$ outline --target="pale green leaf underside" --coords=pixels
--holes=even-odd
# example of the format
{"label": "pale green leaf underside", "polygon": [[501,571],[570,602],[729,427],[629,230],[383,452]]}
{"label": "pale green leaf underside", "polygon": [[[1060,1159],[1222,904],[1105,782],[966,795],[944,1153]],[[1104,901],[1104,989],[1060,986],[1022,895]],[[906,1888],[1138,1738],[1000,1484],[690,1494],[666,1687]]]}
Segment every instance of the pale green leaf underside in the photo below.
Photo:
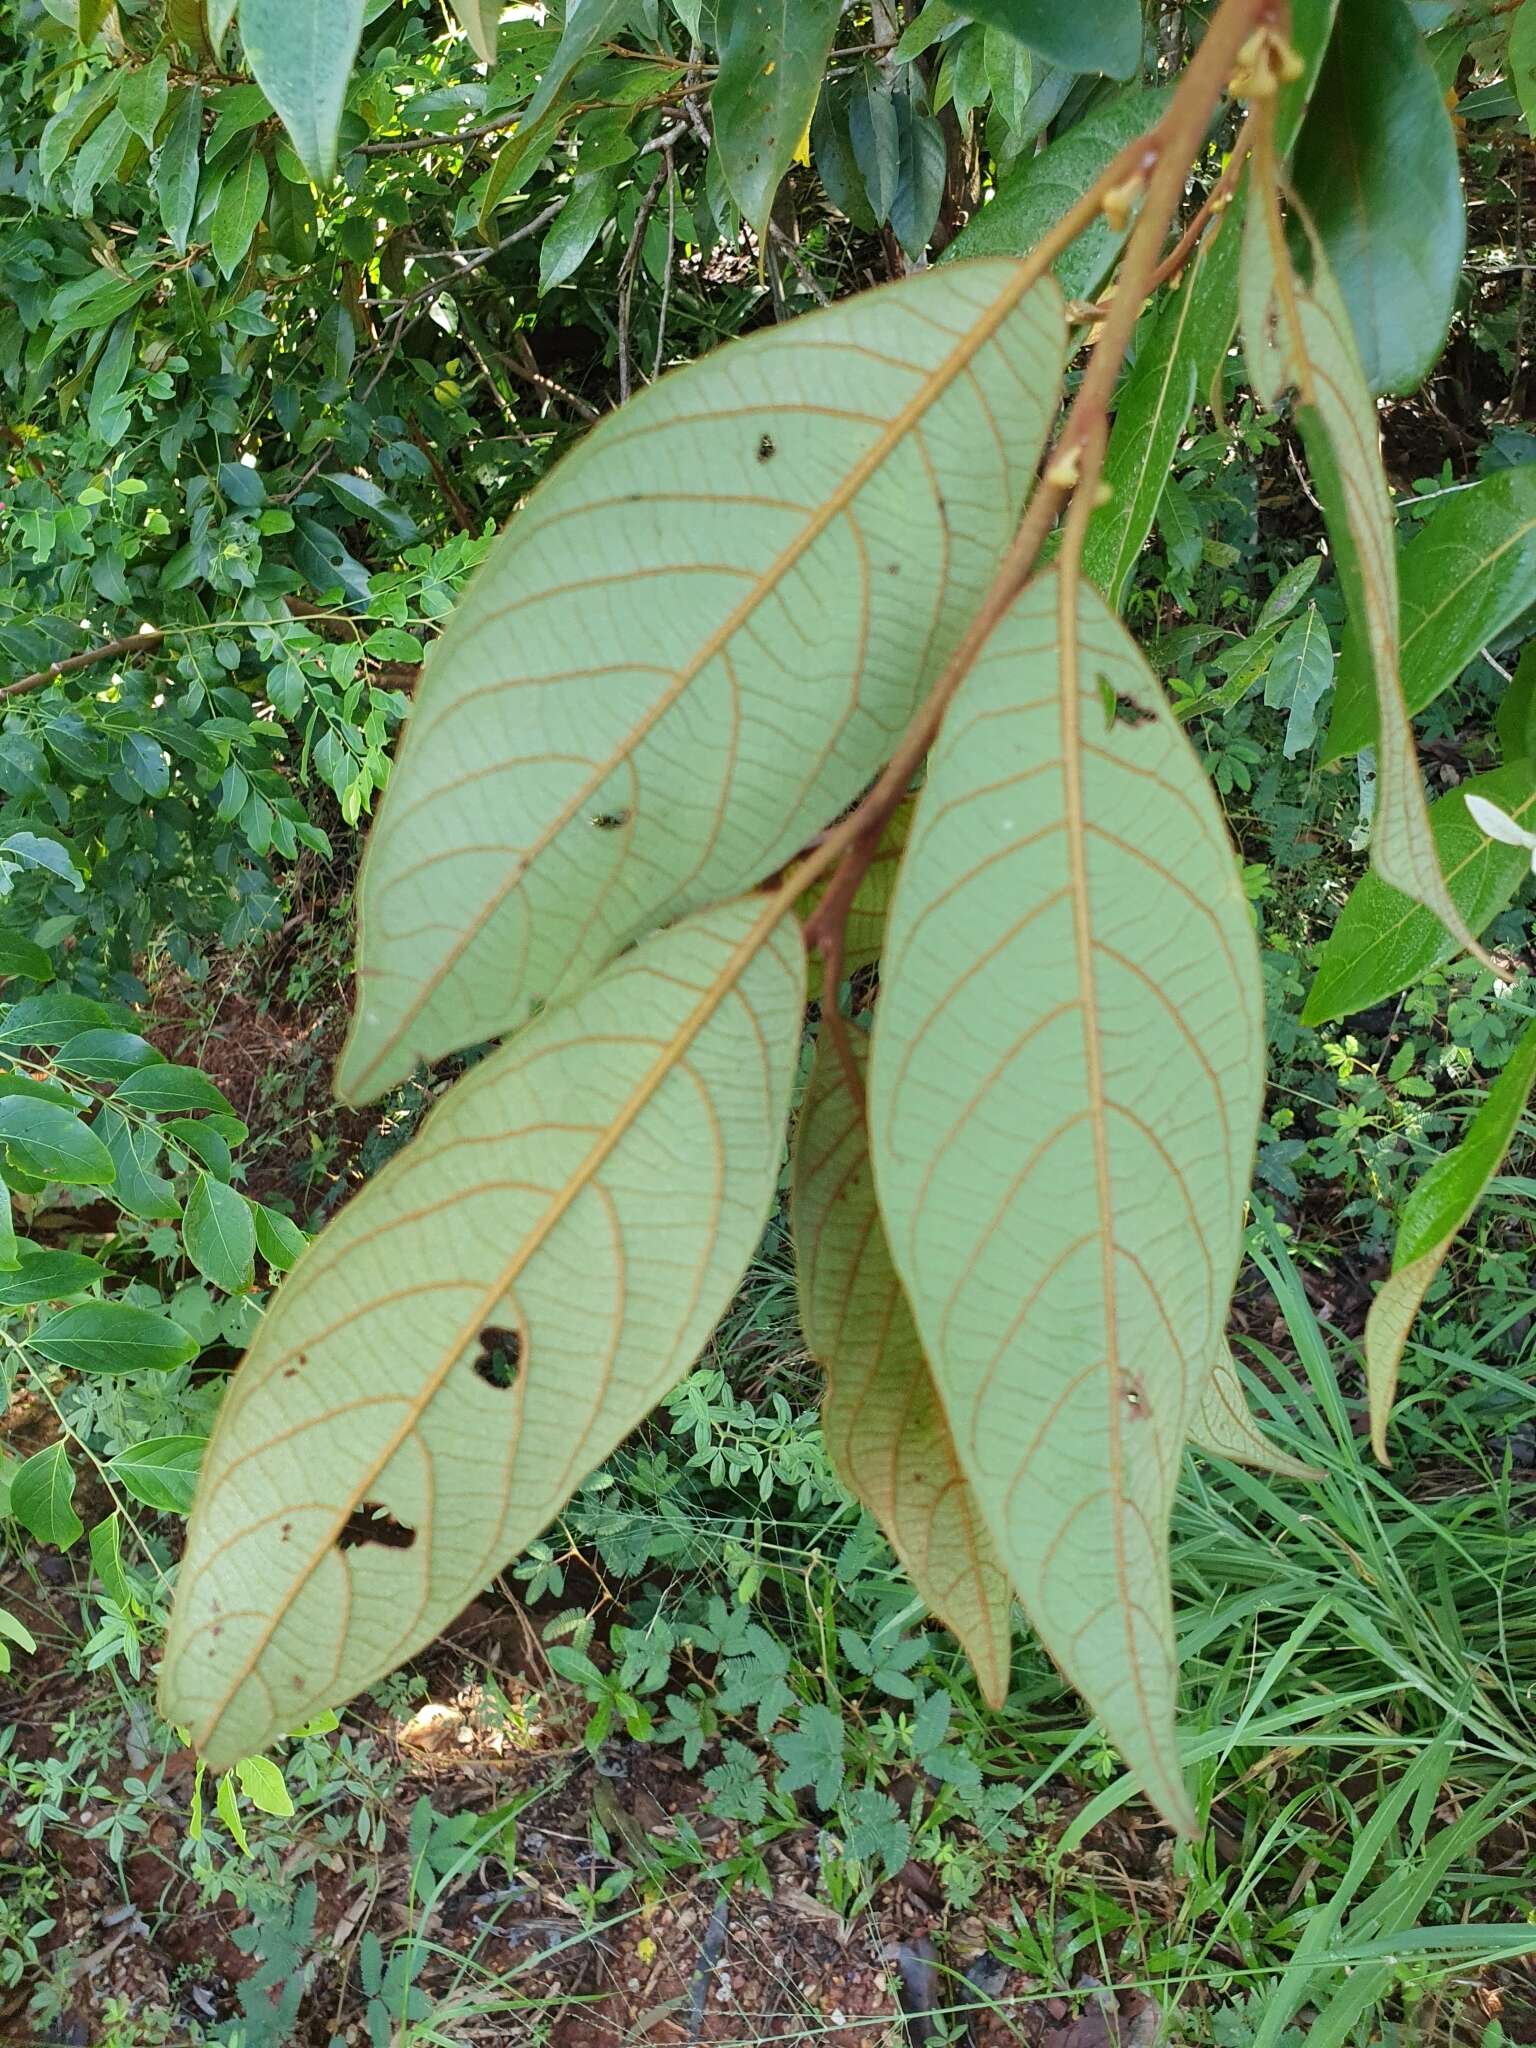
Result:
{"label": "pale green leaf underside", "polygon": [[1191,1428],[1190,1440],[1195,1450],[1278,1475],[1317,1482],[1326,1476],[1320,1469],[1293,1458],[1270,1442],[1255,1421],[1227,1342],[1223,1338]]}
{"label": "pale green leaf underside", "polygon": [[[871,1067],[870,1114],[876,1184],[890,1239],[964,1465],[1031,1622],[1166,1813],[1190,1824],[1174,1734],[1177,1681],[1167,1563],[1168,1516],[1186,1440],[1225,1323],[1261,1095],[1262,1006],[1252,926],[1212,789],[1138,653],[1091,588],[1079,592],[1076,647],[1059,642],[1055,575],[1031,585],[993,635],[955,699],[936,748],[892,908]],[[1106,718],[1105,687],[1126,715]]]}
{"label": "pale green leaf underside", "polygon": [[1395,1395],[1401,1357],[1423,1297],[1458,1234],[1472,1214],[1507,1151],[1536,1080],[1536,1023],[1525,1031],[1454,1150],[1439,1157],[1413,1189],[1404,1208],[1394,1255],[1394,1270],[1375,1296],[1367,1319],[1365,1349],[1373,1449],[1385,1460],[1387,1427]]}
{"label": "pale green leaf underside", "polygon": [[[961,1467],[902,1286],[895,1272],[875,1200],[862,1107],[849,1091],[827,1033],[819,1041],[797,1127],[792,1180],[792,1220],[802,1324],[807,1343],[827,1375],[822,1434],[838,1476],[880,1524],[921,1598],[956,1635],[970,1658],[987,1701],[1001,1707],[1010,1683],[1012,1594],[1002,1563]],[[861,1031],[852,1032],[857,1062],[863,1067],[868,1044]]]}
{"label": "pale green leaf underside", "polygon": [[1018,266],[994,260],[918,277],[732,345],[659,383],[595,430],[512,522],[431,657],[364,866],[359,1008],[339,1078],[344,1094],[369,1098],[426,1060],[522,1024],[536,1003],[571,989],[637,935],[682,912],[736,893],[775,869],[846,804],[884,760],[974,612],[1012,533],[1056,404],[1065,342],[1060,295],[1049,281],[1022,292]]}
{"label": "pale green leaf underside", "polygon": [[[411,1145],[317,1238],[277,1297],[227,1397],[203,1463],[163,1668],[163,1707],[216,1766],[259,1749],[314,1710],[357,1692],[421,1646],[557,1513],[571,1492],[691,1364],[736,1287],[771,1205],[804,999],[803,953],[794,920],[748,900],[717,908],[649,940],[454,1086]],[[416,1534],[410,1548],[337,1544],[349,1517],[370,1503]],[[493,1385],[475,1370],[482,1351],[515,1367],[511,1386]]]}
{"label": "pale green leaf underside", "polygon": [[1297,294],[1305,357],[1299,422],[1335,549],[1352,622],[1364,637],[1375,673],[1378,718],[1376,810],[1371,839],[1371,862],[1385,881],[1430,909],[1470,952],[1478,949],[1446,886],[1437,859],[1410,720],[1403,700],[1399,669],[1397,557],[1391,504],[1380,457],[1378,415],[1361,371],[1343,304],[1319,257],[1311,290]]}
{"label": "pale green leaf underside", "polygon": [[1330,537],[1349,618],[1373,683],[1378,719],[1376,800],[1370,851],[1373,866],[1382,879],[1432,912],[1465,949],[1479,954],[1478,942],[1460,915],[1439,867],[1400,673],[1399,596],[1392,507],[1381,459],[1378,418],[1343,301],[1320,248],[1313,244],[1311,285],[1290,277],[1290,259],[1279,235],[1277,213],[1254,196],[1247,213],[1239,292],[1246,360],[1256,393],[1272,405],[1287,385],[1297,392],[1297,418]]}

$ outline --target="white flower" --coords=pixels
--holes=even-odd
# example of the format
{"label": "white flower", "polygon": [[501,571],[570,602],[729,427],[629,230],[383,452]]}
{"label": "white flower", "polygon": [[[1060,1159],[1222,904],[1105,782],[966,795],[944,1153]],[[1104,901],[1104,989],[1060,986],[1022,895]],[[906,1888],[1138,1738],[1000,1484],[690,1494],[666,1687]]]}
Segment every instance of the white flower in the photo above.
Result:
{"label": "white flower", "polygon": [[1474,821],[1488,837],[1503,843],[1522,847],[1530,851],[1532,871],[1536,873],[1536,835],[1527,830],[1496,806],[1477,794],[1467,793],[1464,799],[1466,806]]}

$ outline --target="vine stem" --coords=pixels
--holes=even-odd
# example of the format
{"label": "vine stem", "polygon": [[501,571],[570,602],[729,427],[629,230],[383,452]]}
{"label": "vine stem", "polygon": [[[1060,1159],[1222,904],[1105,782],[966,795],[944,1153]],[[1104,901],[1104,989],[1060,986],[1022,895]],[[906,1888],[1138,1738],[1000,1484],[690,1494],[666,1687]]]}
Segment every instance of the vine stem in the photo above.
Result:
{"label": "vine stem", "polygon": [[[1142,194],[1141,209],[1122,258],[1119,275],[1079,389],[1014,538],[977,613],[884,770],[858,806],[787,877],[779,892],[787,904],[829,871],[833,879],[803,929],[804,943],[822,954],[824,1007],[829,1018],[835,1014],[848,909],[889,820],[934,742],[949,704],[981,649],[1032,576],[1043,544],[1066,503],[1079,495],[1082,515],[1069,524],[1062,567],[1063,579],[1079,576],[1082,539],[1098,488],[1108,433],[1109,403],[1143,305],[1157,285],[1163,242],[1182,198],[1186,177],[1248,43],[1260,30],[1286,26],[1287,0],[1223,0],[1163,119],[1122,151],[1023,264],[1025,289],[1045,274],[1060,253],[1100,215]],[[836,1025],[830,1027],[846,1072],[853,1067],[851,1048]]]}

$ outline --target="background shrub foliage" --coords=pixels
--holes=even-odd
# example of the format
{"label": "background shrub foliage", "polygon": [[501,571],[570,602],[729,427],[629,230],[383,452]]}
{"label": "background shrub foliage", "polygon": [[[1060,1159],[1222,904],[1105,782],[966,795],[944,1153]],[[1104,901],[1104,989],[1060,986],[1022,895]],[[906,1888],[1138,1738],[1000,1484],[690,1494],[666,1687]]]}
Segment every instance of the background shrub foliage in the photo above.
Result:
{"label": "background shrub foliage", "polygon": [[[0,1474],[16,1540],[88,1552],[104,1658],[163,1633],[175,1528],[199,1490],[164,1649],[162,1709],[219,1768],[223,1820],[284,1806],[254,1754],[420,1651],[514,1554],[537,1599],[558,1569],[544,1531],[661,1400],[711,1476],[862,1507],[1000,1708],[1018,1679],[1013,1600],[1167,1819],[1192,1829],[1167,1537],[1187,1441],[1300,1486],[1357,1466],[1351,1424],[1312,1435],[1226,1336],[1248,1201],[1303,1364],[1297,1265],[1380,1261],[1363,1347],[1372,1436],[1384,1455],[1400,1369],[1420,1411],[1428,1390],[1408,1332],[1472,1257],[1514,1326],[1522,1287],[1499,1237],[1535,1057],[1519,954],[1532,858],[1536,443],[1524,430],[1530,270],[1502,230],[1536,104],[1536,8],[1438,0],[990,0],[972,7],[585,0],[559,11],[432,0],[21,0],[0,18],[0,369],[6,393],[0,701],[0,1305],[12,1395],[52,1421]],[[233,961],[281,962],[286,1003],[323,1005],[335,955],[294,946],[346,928],[354,835],[373,815],[342,1096],[387,1105],[350,1167],[313,1135],[305,1170],[282,1169],[284,1105],[166,1036],[164,992],[216,989]],[[827,1385],[824,1466],[792,1427],[728,1465],[761,1423],[695,1365],[767,1233]],[[645,1731],[681,1632],[594,1663],[588,1626],[566,1672],[608,1726]],[[758,1728],[826,1809],[845,1796],[842,1744],[787,1685]],[[713,1742],[732,1709],[692,1687],[669,1696],[670,1732]],[[910,1669],[873,1628],[845,1653],[899,1698]],[[731,1623],[691,1619],[730,1687]],[[623,1550],[589,1486],[569,1516]],[[268,1303],[327,1209],[368,1179]],[[1521,1362],[1495,1345],[1507,1407]]]}

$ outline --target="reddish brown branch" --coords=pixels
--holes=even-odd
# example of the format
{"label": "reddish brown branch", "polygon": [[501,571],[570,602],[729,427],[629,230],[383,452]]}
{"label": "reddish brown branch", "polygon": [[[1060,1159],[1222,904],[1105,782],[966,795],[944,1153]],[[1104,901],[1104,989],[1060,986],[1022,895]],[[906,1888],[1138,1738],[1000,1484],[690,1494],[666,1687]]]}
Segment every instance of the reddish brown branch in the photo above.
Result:
{"label": "reddish brown branch", "polygon": [[45,669],[26,676],[0,688],[0,699],[9,698],[43,686],[62,676],[101,663],[146,652],[160,645],[166,636],[164,629],[146,628],[134,634],[122,637],[51,664]]}
{"label": "reddish brown branch", "polygon": [[805,944],[820,950],[835,1002],[834,965],[842,959],[842,933],[850,903],[894,812],[936,737],[949,703],[981,649],[1032,575],[1042,546],[1063,507],[1081,489],[1087,510],[1097,486],[1114,387],[1139,315],[1159,268],[1158,254],[1211,118],[1255,31],[1285,21],[1285,0],[1224,0],[1161,121],[1121,151],[1087,193],[1036,248],[1024,267],[1027,289],[1108,205],[1122,206],[1139,191],[1144,201],[1124,253],[1116,288],[1079,390],[1016,536],[978,612],[888,764],[862,803],[808,860],[797,879],[801,886],[836,868],[824,895],[804,927]]}

